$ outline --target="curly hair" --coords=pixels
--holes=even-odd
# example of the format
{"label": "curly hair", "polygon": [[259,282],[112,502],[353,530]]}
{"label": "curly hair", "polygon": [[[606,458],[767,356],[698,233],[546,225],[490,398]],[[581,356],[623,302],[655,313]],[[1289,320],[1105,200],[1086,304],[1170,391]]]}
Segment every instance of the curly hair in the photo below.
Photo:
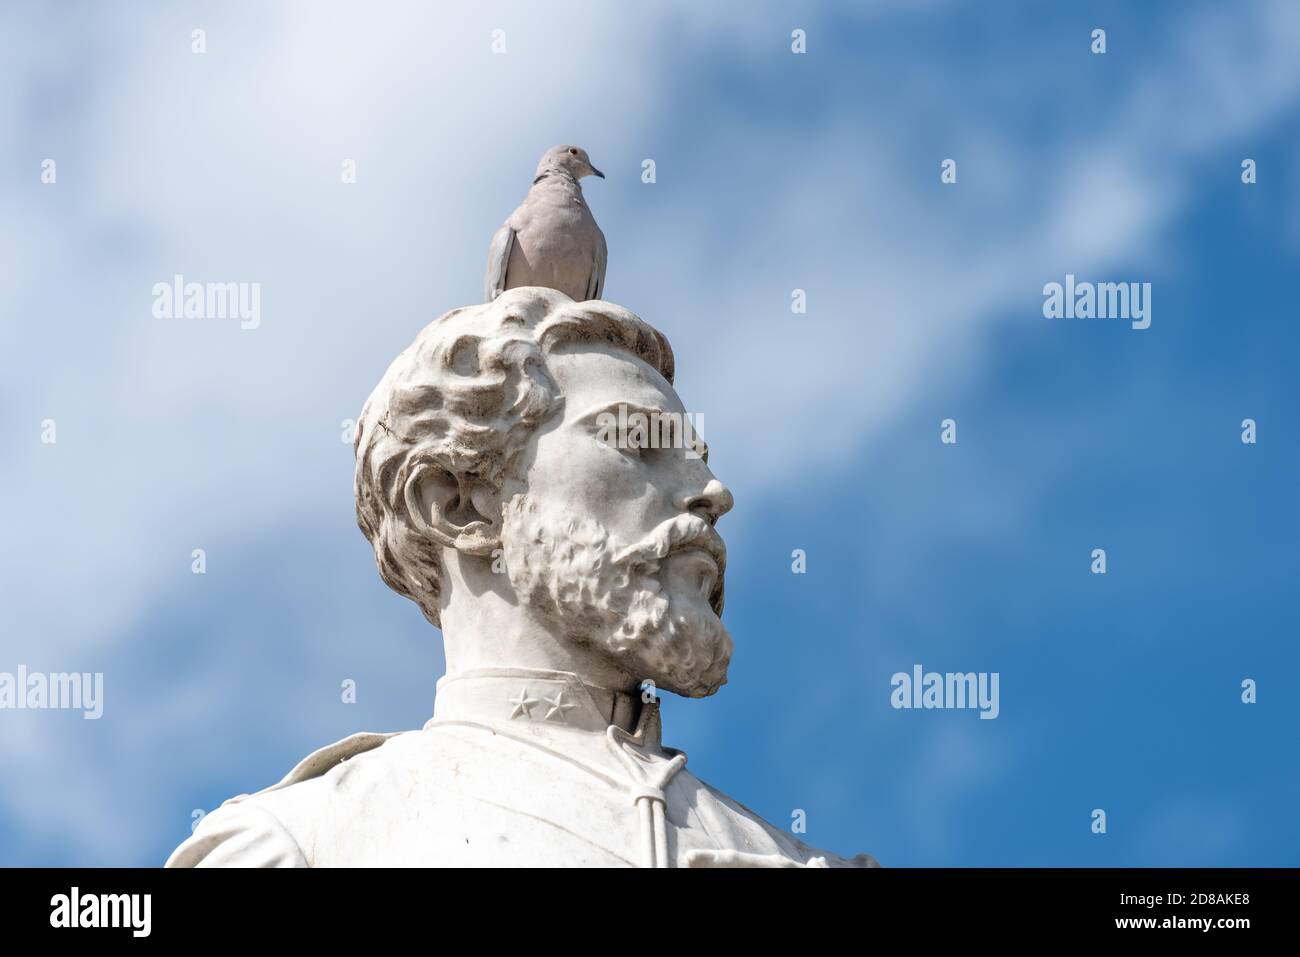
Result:
{"label": "curly hair", "polygon": [[509,290],[489,304],[452,310],[426,326],[411,345],[395,359],[363,407],[354,436],[356,520],[372,546],[382,579],[395,591],[415,601],[432,624],[440,626],[441,546],[416,528],[406,507],[405,486],[414,469],[427,464],[500,491],[515,457],[525,447],[531,431],[555,412],[559,391],[547,367],[547,356],[559,343],[602,343],[614,345],[647,362],[672,383],[675,360],[667,338],[628,310],[603,300],[575,303],[561,292],[538,287]]}

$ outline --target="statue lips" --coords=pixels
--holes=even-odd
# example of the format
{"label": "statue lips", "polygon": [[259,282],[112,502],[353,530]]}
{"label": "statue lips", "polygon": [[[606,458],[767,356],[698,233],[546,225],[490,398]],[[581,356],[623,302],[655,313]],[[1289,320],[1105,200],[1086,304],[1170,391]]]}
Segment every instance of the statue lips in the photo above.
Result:
{"label": "statue lips", "polygon": [[698,566],[698,579],[701,596],[707,599],[711,599],[713,588],[716,583],[720,573],[716,559],[705,549],[699,546],[692,546],[676,549],[668,555],[668,559],[680,556],[680,561]]}
{"label": "statue lips", "polygon": [[723,585],[726,563],[726,550],[724,541],[712,526],[702,520],[695,518],[699,526],[686,538],[672,545],[664,560],[680,555],[683,560],[700,566],[700,590],[716,614],[721,616],[723,601]]}

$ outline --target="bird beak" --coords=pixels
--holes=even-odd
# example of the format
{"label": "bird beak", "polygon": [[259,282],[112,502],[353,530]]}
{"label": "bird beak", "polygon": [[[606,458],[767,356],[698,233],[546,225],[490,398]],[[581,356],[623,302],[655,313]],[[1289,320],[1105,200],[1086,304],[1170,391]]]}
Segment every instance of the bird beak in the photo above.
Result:
{"label": "bird beak", "polygon": [[603,179],[605,178],[605,174],[599,170],[589,164],[590,169],[592,174],[598,177]]}

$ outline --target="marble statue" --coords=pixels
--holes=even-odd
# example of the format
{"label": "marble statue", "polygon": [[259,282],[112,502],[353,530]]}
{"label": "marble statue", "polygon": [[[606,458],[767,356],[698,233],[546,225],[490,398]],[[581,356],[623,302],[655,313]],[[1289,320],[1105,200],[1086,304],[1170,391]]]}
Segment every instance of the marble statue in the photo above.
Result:
{"label": "marble statue", "polygon": [[414,601],[444,637],[447,673],[437,684],[432,719],[419,731],[356,734],[311,754],[269,789],[233,798],[208,815],[168,860],[167,866],[478,866],[803,867],[876,866],[867,854],[848,859],[810,847],[693,775],[684,753],[662,744],[658,689],[697,699],[713,694],[725,681],[734,643],[722,621],[726,550],[715,524],[733,506],[732,494],[710,471],[702,442],[654,442],[605,431],[620,409],[680,422],[686,411],[673,387],[674,355],[665,336],[622,307],[600,300],[577,302],[550,288],[520,286],[486,304],[453,310],[427,326],[390,367],[362,410],[356,440],[356,513],[386,584]]}

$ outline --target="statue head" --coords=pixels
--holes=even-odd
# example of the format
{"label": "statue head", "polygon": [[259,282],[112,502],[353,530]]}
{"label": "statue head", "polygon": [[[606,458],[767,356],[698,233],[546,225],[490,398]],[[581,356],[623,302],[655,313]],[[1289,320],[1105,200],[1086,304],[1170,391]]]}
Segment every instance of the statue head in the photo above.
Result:
{"label": "statue head", "polygon": [[[726,550],[713,525],[732,505],[731,493],[714,477],[673,386],[674,360],[667,338],[630,312],[603,300],[578,303],[551,289],[528,287],[509,290],[491,303],[452,311],[429,324],[392,364],[362,410],[355,436],[357,521],[373,547],[380,574],[394,590],[414,600],[447,641],[449,672],[463,663],[555,667],[632,689],[648,678],[663,689],[690,696],[711,695],[724,681],[733,643],[721,621]],[[638,424],[650,422],[650,442]]]}

